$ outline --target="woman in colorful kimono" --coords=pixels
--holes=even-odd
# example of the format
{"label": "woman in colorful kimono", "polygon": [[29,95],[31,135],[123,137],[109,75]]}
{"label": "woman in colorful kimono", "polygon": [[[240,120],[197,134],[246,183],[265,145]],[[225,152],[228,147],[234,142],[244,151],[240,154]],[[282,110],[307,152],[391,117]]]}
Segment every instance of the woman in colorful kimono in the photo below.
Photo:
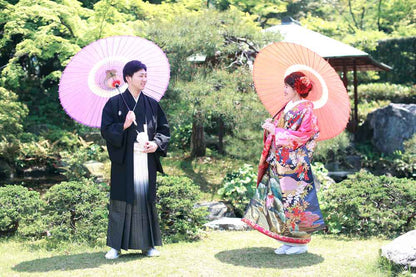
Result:
{"label": "woman in colorful kimono", "polygon": [[275,250],[275,254],[300,254],[307,251],[307,245],[311,239],[311,233],[324,228],[324,222],[319,206],[311,166],[312,155],[319,132],[316,117],[313,113],[313,103],[305,99],[312,88],[312,84],[302,72],[293,72],[284,79],[285,86],[284,93],[290,100],[284,108],[277,115],[276,119],[267,119],[261,128],[265,129],[264,140],[264,148],[260,159],[256,193],[249,205],[244,217],[243,221],[255,229],[283,243],[281,247]]}

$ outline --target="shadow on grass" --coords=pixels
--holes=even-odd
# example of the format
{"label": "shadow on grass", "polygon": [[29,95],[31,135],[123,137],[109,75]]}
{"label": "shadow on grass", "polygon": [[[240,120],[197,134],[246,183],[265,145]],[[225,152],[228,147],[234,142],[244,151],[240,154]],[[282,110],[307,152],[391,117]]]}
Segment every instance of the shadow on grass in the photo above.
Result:
{"label": "shadow on grass", "polygon": [[214,256],[222,262],[239,266],[258,268],[297,268],[321,263],[325,260],[322,256],[311,253],[307,253],[296,255],[276,255],[273,248],[263,247],[253,247],[249,248],[237,249],[220,252]]}
{"label": "shadow on grass", "polygon": [[93,253],[86,253],[70,255],[63,255],[46,258],[42,258],[23,262],[16,265],[12,268],[14,271],[21,272],[38,272],[61,271],[69,271],[81,269],[86,269],[99,267],[100,265],[107,264],[112,264],[123,263],[128,262],[134,260],[148,258],[139,252],[135,253],[130,253],[122,254],[119,259],[111,260],[106,260],[104,257],[105,252],[95,252]]}
{"label": "shadow on grass", "polygon": [[188,178],[190,178],[195,184],[199,184],[202,191],[205,192],[211,193],[212,191],[211,190],[213,189],[210,189],[211,185],[205,178],[202,174],[198,173],[195,172],[192,166],[192,161],[194,160],[190,157],[186,157],[180,164],[180,167],[184,172]]}

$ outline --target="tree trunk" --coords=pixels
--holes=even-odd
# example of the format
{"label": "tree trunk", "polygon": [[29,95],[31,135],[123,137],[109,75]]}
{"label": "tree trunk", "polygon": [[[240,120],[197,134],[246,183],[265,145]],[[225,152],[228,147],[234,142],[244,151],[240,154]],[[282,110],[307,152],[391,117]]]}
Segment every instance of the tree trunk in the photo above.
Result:
{"label": "tree trunk", "polygon": [[191,143],[191,156],[194,157],[200,157],[205,156],[206,150],[206,144],[204,134],[204,129],[202,120],[202,116],[200,112],[199,112],[195,115],[192,126]]}

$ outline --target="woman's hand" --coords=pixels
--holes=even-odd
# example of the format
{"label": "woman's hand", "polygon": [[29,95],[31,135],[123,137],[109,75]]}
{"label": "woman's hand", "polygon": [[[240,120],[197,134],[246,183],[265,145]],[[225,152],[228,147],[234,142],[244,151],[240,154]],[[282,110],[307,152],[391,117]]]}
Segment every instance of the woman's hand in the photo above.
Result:
{"label": "woman's hand", "polygon": [[270,135],[271,134],[274,135],[275,133],[275,127],[273,123],[272,124],[272,119],[267,119],[266,118],[265,123],[262,124],[262,128],[268,131]]}
{"label": "woman's hand", "polygon": [[157,150],[158,146],[154,141],[146,141],[144,145],[144,148],[143,152],[146,153],[153,153]]}
{"label": "woman's hand", "polygon": [[133,111],[129,111],[126,116],[126,117],[123,127],[124,130],[130,127],[133,122],[137,125],[136,122],[136,117],[134,112]]}

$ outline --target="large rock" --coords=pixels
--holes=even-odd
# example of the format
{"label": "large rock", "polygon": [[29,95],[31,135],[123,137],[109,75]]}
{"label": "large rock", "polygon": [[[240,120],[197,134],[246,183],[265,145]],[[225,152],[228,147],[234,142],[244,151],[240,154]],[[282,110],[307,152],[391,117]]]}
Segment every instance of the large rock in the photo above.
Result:
{"label": "large rock", "polygon": [[415,272],[416,268],[416,230],[413,230],[397,238],[390,243],[382,247],[381,252],[381,256],[385,258],[391,262],[397,265],[402,266],[406,269],[410,269]]}
{"label": "large rock", "polygon": [[241,222],[241,218],[237,218],[223,217],[223,218],[206,223],[204,226],[210,229],[217,230],[241,231],[250,229],[250,228],[247,224],[242,221]]}
{"label": "large rock", "polygon": [[103,180],[104,172],[104,165],[103,163],[91,160],[89,161],[88,161],[83,164],[86,169],[87,169],[89,178],[90,177],[94,177],[98,179],[97,180],[101,181]]}
{"label": "large rock", "polygon": [[205,207],[208,211],[209,212],[208,216],[208,220],[210,220],[210,221],[219,219],[223,217],[231,217],[235,215],[231,212],[230,212],[228,207],[222,202],[202,202],[204,203],[199,203],[194,206],[197,207]]}
{"label": "large rock", "polygon": [[392,103],[385,107],[368,114],[366,127],[368,127],[368,131],[372,132],[372,141],[376,148],[383,153],[390,154],[397,150],[403,150],[403,142],[406,140],[411,138],[416,132],[416,104],[396,104]]}

